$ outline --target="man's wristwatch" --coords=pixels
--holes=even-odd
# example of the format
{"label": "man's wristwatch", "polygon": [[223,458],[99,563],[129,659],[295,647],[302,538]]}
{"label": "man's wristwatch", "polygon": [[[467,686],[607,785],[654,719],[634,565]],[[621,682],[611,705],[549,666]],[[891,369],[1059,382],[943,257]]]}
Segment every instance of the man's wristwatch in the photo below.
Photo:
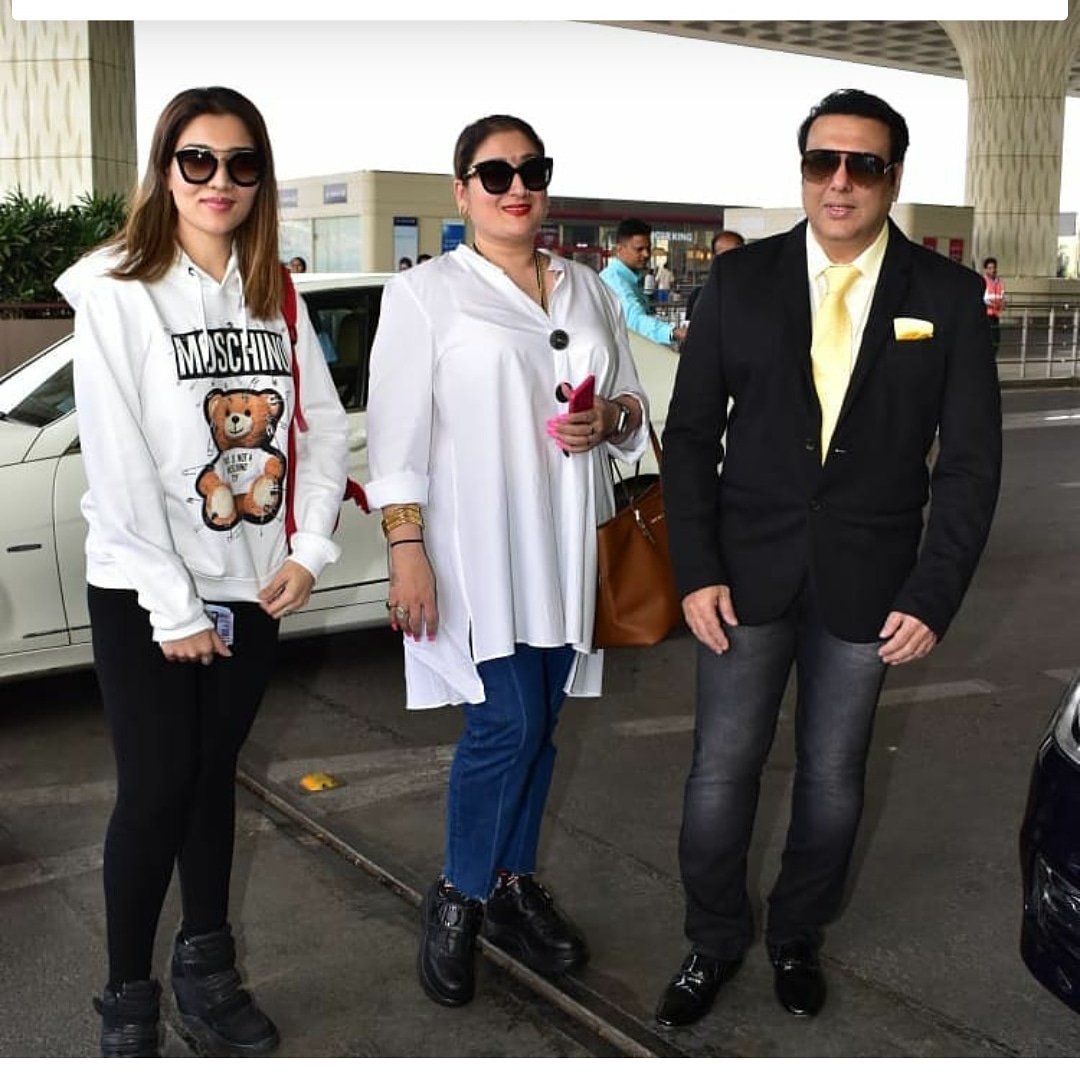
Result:
{"label": "man's wristwatch", "polygon": [[614,402],[619,411],[619,415],[612,436],[614,439],[618,440],[624,437],[628,429],[630,418],[632,414],[630,407],[624,403],[619,401]]}

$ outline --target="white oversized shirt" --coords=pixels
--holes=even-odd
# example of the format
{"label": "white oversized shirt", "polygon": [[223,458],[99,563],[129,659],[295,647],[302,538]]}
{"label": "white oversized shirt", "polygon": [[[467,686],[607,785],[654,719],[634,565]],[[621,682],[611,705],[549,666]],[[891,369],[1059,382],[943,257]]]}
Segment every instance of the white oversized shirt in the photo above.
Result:
{"label": "white oversized shirt", "polygon": [[[372,354],[368,416],[369,483],[365,489],[372,507],[412,502],[425,505],[425,545],[435,573],[440,622],[435,640],[404,638],[407,707],[422,708],[485,700],[477,663],[513,654],[517,643],[554,648],[570,643],[577,654],[565,689],[576,697],[600,694],[602,652],[591,652],[596,588],[596,525],[613,514],[608,454],[628,463],[638,460],[648,441],[647,422],[621,448],[607,442],[586,454],[564,455],[546,431],[546,419],[567,410],[554,396],[559,382],[577,385],[592,372],[598,395],[608,398],[630,393],[640,400],[647,420],[647,401],[634,367],[621,308],[593,270],[550,254],[556,281],[550,292],[547,314],[503,272],[464,244],[395,277],[386,285]],[[557,329],[568,338],[565,348],[555,348]]]}

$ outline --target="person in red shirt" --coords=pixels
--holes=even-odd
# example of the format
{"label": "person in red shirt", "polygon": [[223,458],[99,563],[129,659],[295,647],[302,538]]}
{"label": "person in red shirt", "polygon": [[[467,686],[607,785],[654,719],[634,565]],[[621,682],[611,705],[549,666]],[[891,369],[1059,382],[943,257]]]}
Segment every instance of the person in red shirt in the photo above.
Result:
{"label": "person in red shirt", "polygon": [[997,273],[997,260],[993,257],[987,257],[983,263],[984,295],[984,302],[991,329],[991,336],[995,359],[996,359],[1000,343],[1000,316],[1005,303],[1005,292],[1003,283]]}

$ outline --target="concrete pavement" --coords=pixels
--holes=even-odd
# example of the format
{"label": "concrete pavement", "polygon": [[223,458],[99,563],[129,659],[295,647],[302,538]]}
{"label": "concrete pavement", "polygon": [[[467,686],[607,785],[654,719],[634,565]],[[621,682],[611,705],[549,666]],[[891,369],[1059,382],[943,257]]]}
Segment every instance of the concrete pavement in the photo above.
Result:
{"label": "concrete pavement", "polygon": [[[708,1017],[692,1029],[665,1032],[650,1021],[656,999],[686,950],[676,852],[682,787],[691,752],[694,643],[683,633],[652,649],[610,652],[603,699],[567,703],[559,734],[559,762],[541,848],[541,877],[589,936],[592,963],[548,992],[483,956],[477,1000],[465,1010],[445,1010],[428,1002],[416,984],[417,913],[411,903],[439,868],[446,773],[460,723],[456,710],[404,713],[398,642],[388,630],[288,645],[247,752],[233,904],[244,970],[283,1032],[282,1056],[604,1056],[613,1054],[787,1056],[1007,1057],[1080,1055],[1080,1018],[1030,978],[1017,952],[1021,898],[1016,842],[1034,752],[1068,675],[1080,662],[1075,613],[1080,587],[1080,393],[1026,391],[1007,394],[1006,484],[989,549],[959,620],[928,661],[890,671],[871,754],[864,819],[848,903],[823,947],[830,1000],[815,1021],[795,1021],[776,1005],[761,940]],[[93,678],[86,674],[0,687],[0,1055],[94,1055],[97,1020],[88,1005],[104,974],[100,844],[109,803],[111,763]],[[752,892],[767,895],[782,846],[793,757],[789,694],[765,778],[751,860]],[[335,790],[306,794],[296,781],[319,768],[343,781]],[[178,914],[173,893],[162,922],[160,971]],[[170,1027],[168,1053],[191,1053]],[[1038,419],[1076,411],[1072,421]]]}

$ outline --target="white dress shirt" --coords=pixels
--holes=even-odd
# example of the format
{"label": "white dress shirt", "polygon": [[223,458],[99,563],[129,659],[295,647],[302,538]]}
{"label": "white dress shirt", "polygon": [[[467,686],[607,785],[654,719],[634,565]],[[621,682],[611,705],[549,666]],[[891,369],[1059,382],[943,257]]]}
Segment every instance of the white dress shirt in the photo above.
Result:
{"label": "white dress shirt", "polygon": [[[886,221],[874,241],[851,264],[860,270],[860,274],[850,286],[844,296],[851,322],[852,334],[852,353],[849,366],[849,372],[853,369],[858,353],[888,241],[888,222]],[[817,312],[827,291],[825,270],[833,264],[815,238],[809,225],[806,230],[806,246],[812,317],[812,322],[816,321]]]}
{"label": "white dress shirt", "polygon": [[[603,652],[591,652],[596,588],[596,525],[613,514],[608,455],[630,463],[642,455],[648,441],[647,402],[635,370],[620,306],[592,269],[549,255],[557,279],[549,294],[547,314],[497,267],[463,244],[457,249],[395,277],[386,285],[372,354],[368,418],[369,483],[365,488],[371,506],[413,502],[425,505],[425,546],[435,573],[440,624],[435,641],[405,639],[407,707],[422,708],[485,700],[476,663],[512,654],[519,642],[547,648],[572,643],[577,655],[565,688],[574,696],[599,695]],[[596,378],[596,394],[608,398],[630,393],[642,402],[646,421],[622,448],[607,442],[587,454],[564,455],[546,431],[546,418],[566,411],[554,395],[560,381],[578,385],[591,372]],[[565,348],[554,348],[551,335],[560,329],[569,337]]]}

